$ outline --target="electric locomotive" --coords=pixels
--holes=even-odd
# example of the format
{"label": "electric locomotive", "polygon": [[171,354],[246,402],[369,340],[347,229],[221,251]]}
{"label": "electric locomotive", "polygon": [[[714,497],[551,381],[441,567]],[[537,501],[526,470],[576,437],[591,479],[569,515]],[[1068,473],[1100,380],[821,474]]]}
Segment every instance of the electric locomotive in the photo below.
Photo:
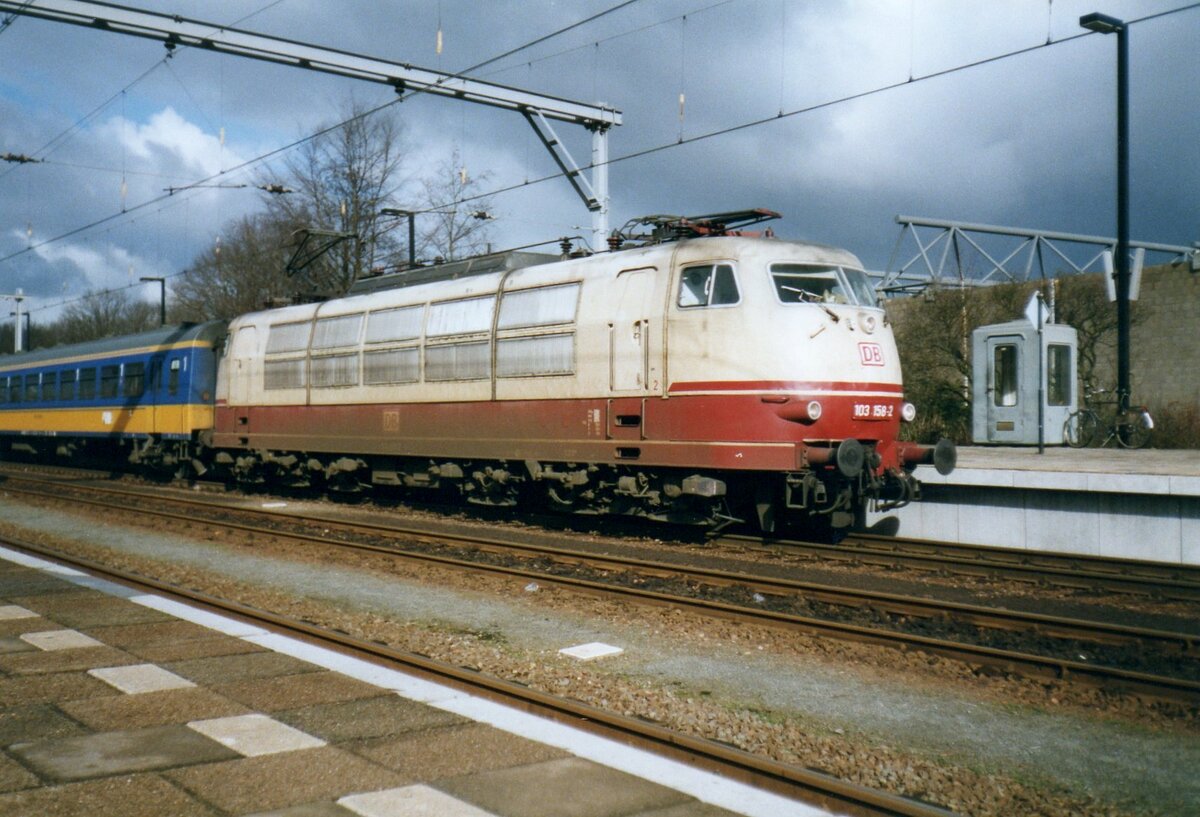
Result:
{"label": "electric locomotive", "polygon": [[862,524],[868,507],[893,508],[918,497],[914,465],[931,461],[944,473],[954,466],[954,448],[946,441],[933,448],[898,442],[899,425],[916,411],[903,398],[901,371],[891,328],[859,260],[845,250],[747,233],[732,227],[776,216],[767,210],[695,218],[653,217],[637,221],[650,232],[635,236],[618,231],[608,252],[589,255],[502,254],[360,281],[344,298],[248,314],[234,320],[219,371],[213,433],[203,437],[214,465],[231,479],[359,491],[377,485],[449,490],[476,504],[507,506],[533,500],[567,512],[621,514],[718,527],[736,519],[752,519],[766,532],[789,520],[820,532]]}

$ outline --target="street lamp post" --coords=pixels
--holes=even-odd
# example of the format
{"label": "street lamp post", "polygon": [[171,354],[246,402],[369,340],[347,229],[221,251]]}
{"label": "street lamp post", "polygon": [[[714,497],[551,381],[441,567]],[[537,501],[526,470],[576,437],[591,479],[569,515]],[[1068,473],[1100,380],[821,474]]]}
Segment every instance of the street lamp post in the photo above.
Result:
{"label": "street lamp post", "polygon": [[16,317],[14,329],[14,353],[20,353],[24,348],[22,334],[22,328],[21,321],[22,313],[21,304],[25,297],[22,289],[18,288],[14,294],[0,294],[0,298],[7,298],[15,301],[15,312],[12,314]]}
{"label": "street lamp post", "polygon": [[166,312],[165,307],[165,277],[148,276],[139,278],[141,282],[158,282],[160,289],[160,327],[165,325]]}
{"label": "street lamp post", "polygon": [[[22,316],[24,319],[24,340],[22,346],[26,348],[32,347],[33,343],[32,339],[31,322],[31,313],[27,311],[23,313],[18,311],[10,312],[10,317],[16,317],[18,325]],[[15,348],[17,339],[14,335],[14,351],[22,351],[20,349]]]}
{"label": "street lamp post", "polygon": [[1120,410],[1129,408],[1131,389],[1130,360],[1130,321],[1129,206],[1128,26],[1124,21],[1101,13],[1091,13],[1080,18],[1079,22],[1082,27],[1091,31],[1104,34],[1115,33],[1117,37],[1117,242],[1115,264],[1115,275],[1118,329],[1117,348],[1117,392]]}

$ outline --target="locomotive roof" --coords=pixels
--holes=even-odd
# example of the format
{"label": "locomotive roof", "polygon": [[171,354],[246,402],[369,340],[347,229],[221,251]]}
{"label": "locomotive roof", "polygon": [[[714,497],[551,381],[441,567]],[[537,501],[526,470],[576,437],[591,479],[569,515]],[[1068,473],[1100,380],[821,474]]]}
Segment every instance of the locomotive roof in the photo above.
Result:
{"label": "locomotive roof", "polygon": [[136,334],[104,338],[92,341],[65,345],[0,356],[0,370],[10,369],[67,358],[112,354],[149,347],[170,346],[197,341],[216,342],[224,335],[226,324],[222,321],[211,321],[204,323],[187,323],[162,327]]}
{"label": "locomotive roof", "polygon": [[464,277],[517,269],[563,260],[561,255],[518,251],[507,251],[426,267],[422,267],[359,280],[352,285],[346,294],[350,296],[437,281],[452,280]]}

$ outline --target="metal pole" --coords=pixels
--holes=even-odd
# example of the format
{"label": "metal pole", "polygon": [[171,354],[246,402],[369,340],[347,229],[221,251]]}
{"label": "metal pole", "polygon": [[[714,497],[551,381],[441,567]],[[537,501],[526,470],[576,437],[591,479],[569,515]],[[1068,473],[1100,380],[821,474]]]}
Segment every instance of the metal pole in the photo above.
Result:
{"label": "metal pole", "polygon": [[415,243],[415,213],[411,211],[407,211],[408,227],[408,253],[409,259],[408,264],[410,269],[416,268]]}
{"label": "metal pole", "polygon": [[598,206],[593,212],[593,235],[592,250],[599,253],[606,249],[609,232],[609,217],[610,199],[609,195],[608,140],[608,127],[598,127],[593,130],[592,143],[592,187]]}
{"label": "metal pole", "polygon": [[18,353],[24,350],[21,319],[22,318],[21,305],[24,298],[22,289],[18,289],[13,297],[16,303],[15,314],[14,343],[14,353]]}
{"label": "metal pole", "polygon": [[1131,388],[1130,353],[1130,329],[1129,196],[1128,25],[1123,23],[1116,29],[1118,50],[1117,59],[1117,239],[1116,282],[1118,333],[1117,390],[1121,410],[1127,410],[1130,404]]}
{"label": "metal pole", "polygon": [[1115,292],[1117,304],[1118,337],[1117,342],[1117,392],[1119,409],[1123,411],[1129,408],[1131,389],[1130,366],[1130,309],[1129,224],[1129,147],[1128,82],[1128,24],[1124,21],[1098,12],[1082,16],[1079,21],[1082,28],[1102,34],[1116,33],[1117,37],[1117,238],[1115,266]]}

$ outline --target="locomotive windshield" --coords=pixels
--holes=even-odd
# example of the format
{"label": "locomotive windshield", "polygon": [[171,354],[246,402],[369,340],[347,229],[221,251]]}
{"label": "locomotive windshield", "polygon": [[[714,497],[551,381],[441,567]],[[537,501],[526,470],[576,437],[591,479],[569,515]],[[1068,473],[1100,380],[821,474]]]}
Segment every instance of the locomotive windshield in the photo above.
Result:
{"label": "locomotive windshield", "polygon": [[779,301],[786,304],[799,303],[847,304],[873,307],[877,306],[874,291],[864,271],[831,266],[780,263],[771,265],[770,270]]}

